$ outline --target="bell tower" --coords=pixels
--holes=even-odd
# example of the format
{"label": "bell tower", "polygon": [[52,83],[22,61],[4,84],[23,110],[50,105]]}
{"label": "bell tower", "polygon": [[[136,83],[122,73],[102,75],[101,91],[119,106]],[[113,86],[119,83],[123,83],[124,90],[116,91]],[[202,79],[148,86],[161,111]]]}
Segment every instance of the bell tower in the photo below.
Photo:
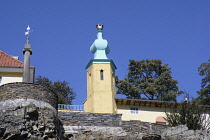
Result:
{"label": "bell tower", "polygon": [[87,75],[87,98],[84,103],[84,106],[85,112],[98,113],[116,113],[116,107],[115,98],[116,94],[115,79],[115,69],[117,69],[113,61],[106,56],[110,51],[107,40],[103,39],[102,35],[103,25],[99,24],[96,27],[98,32],[97,34],[97,38],[94,42],[90,48],[90,50],[94,55],[94,59],[90,60],[87,66],[86,65]]}

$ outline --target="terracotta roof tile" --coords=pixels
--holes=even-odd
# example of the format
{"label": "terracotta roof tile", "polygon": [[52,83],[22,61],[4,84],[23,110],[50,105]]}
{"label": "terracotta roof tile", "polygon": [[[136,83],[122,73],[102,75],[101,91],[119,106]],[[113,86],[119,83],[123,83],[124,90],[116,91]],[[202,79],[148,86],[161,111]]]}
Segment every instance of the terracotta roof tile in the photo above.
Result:
{"label": "terracotta roof tile", "polygon": [[22,68],[24,64],[22,61],[16,59],[11,56],[0,50],[0,67],[9,67],[18,68]]}

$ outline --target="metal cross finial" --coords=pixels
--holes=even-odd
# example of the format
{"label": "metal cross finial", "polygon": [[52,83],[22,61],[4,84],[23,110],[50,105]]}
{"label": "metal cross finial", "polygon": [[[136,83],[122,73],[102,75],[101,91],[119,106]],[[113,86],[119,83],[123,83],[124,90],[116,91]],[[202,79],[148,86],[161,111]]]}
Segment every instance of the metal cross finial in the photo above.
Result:
{"label": "metal cross finial", "polygon": [[29,33],[33,31],[34,30],[30,30],[30,26],[28,25],[26,33],[25,31],[26,39],[26,43],[29,44],[29,40],[30,38]]}

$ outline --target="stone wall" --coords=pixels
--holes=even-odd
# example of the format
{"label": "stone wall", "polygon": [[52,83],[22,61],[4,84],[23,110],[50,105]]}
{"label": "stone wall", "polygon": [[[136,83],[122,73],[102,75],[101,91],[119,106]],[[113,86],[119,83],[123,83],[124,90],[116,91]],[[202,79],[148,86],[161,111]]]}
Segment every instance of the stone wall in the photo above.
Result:
{"label": "stone wall", "polygon": [[133,133],[140,133],[138,132],[145,133],[152,133],[161,134],[162,131],[161,130],[170,127],[167,125],[155,123],[146,122],[138,121],[123,121],[121,122],[121,126],[126,132]]}
{"label": "stone wall", "polygon": [[[57,110],[58,106],[58,98],[56,94],[51,90],[49,88],[43,87],[44,86],[34,84],[17,82],[18,83],[10,83],[0,86],[0,105],[2,109],[2,106],[7,107],[10,103],[10,106],[15,99],[16,101],[15,105],[18,103],[23,102],[16,99],[18,99],[27,100],[32,102],[36,101],[40,101],[40,104],[44,104],[46,103],[51,105],[54,110]],[[3,105],[7,100],[11,101],[6,105],[5,104]]]}
{"label": "stone wall", "polygon": [[120,126],[121,118],[121,114],[115,114],[99,113],[95,113],[77,112],[59,112],[58,115],[60,119],[63,124],[63,125],[80,126],[105,126],[114,127],[118,127]]}
{"label": "stone wall", "polygon": [[118,139],[125,140],[131,139],[140,140],[159,140],[163,139],[168,140],[209,140],[210,134],[209,132],[202,130],[188,130],[187,126],[169,127],[168,125],[153,123],[137,121],[121,121],[121,114],[115,114],[95,113],[73,112],[58,112],[60,119],[62,123],[62,134],[63,132],[66,139],[86,140],[84,139],[99,139],[120,140]]}
{"label": "stone wall", "polygon": [[[59,112],[58,115],[63,125],[80,126],[98,126],[117,127],[122,127],[127,131],[131,130],[131,129],[139,131],[140,130],[145,131],[143,130],[147,130],[144,132],[150,132],[154,131],[157,132],[161,132],[161,129],[169,127],[167,125],[161,124],[153,123],[138,121],[122,121],[121,118],[122,114],[101,113],[96,113],[78,112]],[[141,130],[140,128],[141,125]]]}
{"label": "stone wall", "polygon": [[159,124],[145,122],[137,121],[121,121],[121,114],[112,114],[100,113],[68,112],[58,112],[58,114],[59,118],[62,123],[63,132],[66,138],[79,139],[87,138],[98,139],[130,139],[142,139],[144,135],[145,136],[151,133],[154,137],[154,133],[159,134],[158,136],[160,137],[161,129],[169,126],[165,125]]}

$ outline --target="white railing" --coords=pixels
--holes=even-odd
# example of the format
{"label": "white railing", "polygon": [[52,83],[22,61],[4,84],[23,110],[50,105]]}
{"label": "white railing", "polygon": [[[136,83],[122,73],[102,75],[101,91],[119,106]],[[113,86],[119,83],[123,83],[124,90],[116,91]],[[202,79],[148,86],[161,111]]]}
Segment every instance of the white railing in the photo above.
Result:
{"label": "white railing", "polygon": [[82,111],[84,110],[84,106],[82,105],[74,105],[62,104],[58,104],[58,110],[69,110]]}

